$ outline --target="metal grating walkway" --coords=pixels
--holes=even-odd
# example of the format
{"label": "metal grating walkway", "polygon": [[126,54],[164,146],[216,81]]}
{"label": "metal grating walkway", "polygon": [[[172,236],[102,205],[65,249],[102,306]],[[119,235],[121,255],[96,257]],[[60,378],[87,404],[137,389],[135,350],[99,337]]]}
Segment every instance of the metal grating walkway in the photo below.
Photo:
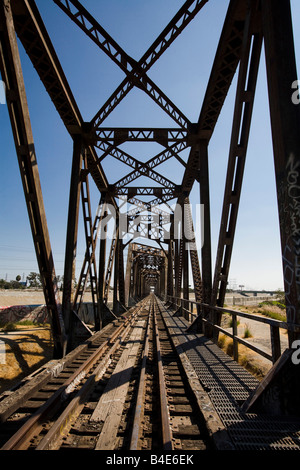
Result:
{"label": "metal grating walkway", "polygon": [[176,337],[194,369],[202,386],[207,393],[226,430],[236,450],[300,450],[300,419],[287,417],[276,417],[246,413],[241,410],[241,406],[252,391],[256,389],[259,382],[255,377],[221,350],[218,346],[201,334],[186,334],[185,331],[189,324],[183,317],[176,317],[172,316],[174,312],[166,309],[164,315],[167,325],[172,328],[172,332]]}

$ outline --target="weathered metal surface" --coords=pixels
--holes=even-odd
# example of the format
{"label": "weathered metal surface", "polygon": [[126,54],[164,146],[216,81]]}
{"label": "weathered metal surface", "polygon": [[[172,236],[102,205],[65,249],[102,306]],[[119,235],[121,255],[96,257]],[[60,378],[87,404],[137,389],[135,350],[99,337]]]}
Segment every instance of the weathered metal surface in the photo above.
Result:
{"label": "weathered metal surface", "polygon": [[47,307],[52,317],[53,332],[55,347],[55,356],[60,358],[65,348],[65,330],[62,317],[61,306],[54,265],[42,193],[38,167],[30,119],[23,76],[15,30],[13,14],[11,7],[11,2],[4,1],[0,7],[1,22],[2,26],[0,60],[1,75],[6,84],[7,94],[7,103],[15,144],[23,187],[36,255],[41,277]]}
{"label": "weathered metal surface", "polygon": [[[299,133],[300,117],[300,108],[291,101],[291,87],[297,76],[290,6],[290,1],[276,2],[262,1],[263,27],[269,95],[270,113],[272,132],[279,215],[283,270],[286,297],[287,315],[287,322],[300,324],[300,306],[299,301],[300,297],[299,268],[299,215],[298,208],[300,175],[299,171],[300,157],[300,137]],[[300,338],[298,334],[289,333],[290,346],[294,339]]]}

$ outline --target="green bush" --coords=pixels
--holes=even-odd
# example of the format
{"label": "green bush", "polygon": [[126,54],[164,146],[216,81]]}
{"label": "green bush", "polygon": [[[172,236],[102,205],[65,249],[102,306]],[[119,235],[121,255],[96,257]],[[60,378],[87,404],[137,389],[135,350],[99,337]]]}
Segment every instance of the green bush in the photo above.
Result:
{"label": "green bush", "polygon": [[24,320],[17,322],[17,325],[26,326],[33,326],[37,325],[32,321],[30,320]]}
{"label": "green bush", "polygon": [[259,304],[259,307],[270,306],[276,306],[283,310],[287,309],[286,308],[285,304],[279,301],[264,301]]}
{"label": "green bush", "polygon": [[246,325],[244,332],[244,338],[249,338],[253,336],[251,332],[249,327]]}
{"label": "green bush", "polygon": [[12,322],[8,322],[8,323],[1,325],[1,327],[3,330],[4,331],[15,331],[17,328],[16,323]]}

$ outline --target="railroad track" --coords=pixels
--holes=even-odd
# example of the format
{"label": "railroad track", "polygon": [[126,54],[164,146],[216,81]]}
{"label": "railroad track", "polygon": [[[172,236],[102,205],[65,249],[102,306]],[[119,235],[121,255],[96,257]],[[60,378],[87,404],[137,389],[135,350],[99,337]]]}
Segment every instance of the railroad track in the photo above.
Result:
{"label": "railroad track", "polygon": [[186,369],[178,353],[165,323],[163,304],[154,295],[150,295],[127,313],[123,318],[106,327],[88,346],[77,348],[61,372],[35,387],[21,400],[13,402],[8,409],[0,411],[0,450],[67,450],[71,449],[100,450],[199,450],[210,449],[212,445],[200,407],[190,385]]}
{"label": "railroad track", "polygon": [[[165,450],[204,450],[212,448],[202,413],[200,409],[193,391],[190,387],[188,377],[166,325],[162,312],[164,308],[159,300],[154,296],[152,306],[152,313],[149,317],[149,322],[143,354],[143,363],[140,376],[138,393],[134,415],[133,428],[130,445],[131,450],[159,448]],[[154,423],[160,423],[155,429]],[[151,388],[151,378],[153,383]]]}

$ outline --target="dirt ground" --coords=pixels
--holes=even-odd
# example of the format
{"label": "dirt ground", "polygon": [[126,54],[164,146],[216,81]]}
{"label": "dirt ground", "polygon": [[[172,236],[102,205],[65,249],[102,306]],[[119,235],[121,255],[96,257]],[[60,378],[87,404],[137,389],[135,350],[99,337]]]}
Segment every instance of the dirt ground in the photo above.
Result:
{"label": "dirt ground", "polygon": [[[263,323],[242,317],[237,317],[238,323],[238,336],[245,339],[250,343],[269,354],[271,354],[271,349],[270,328],[268,324]],[[272,366],[272,362],[248,348],[240,344],[239,345],[239,362],[259,379],[263,378]],[[262,315],[262,309],[257,306],[235,306],[229,308],[231,309],[255,315]],[[279,331],[280,335],[281,353],[288,347],[288,339],[287,330],[281,329]],[[224,335],[221,335],[223,342],[222,347],[230,356],[232,352],[232,340]],[[283,311],[278,306],[265,306],[264,309],[267,312],[279,314],[283,315]],[[250,333],[249,337],[245,338],[245,333],[246,329]],[[227,329],[232,333],[232,328],[228,327]]]}
{"label": "dirt ground", "polygon": [[[16,331],[5,331],[0,328],[0,394],[10,389],[25,377],[37,370],[44,364],[52,359],[52,349],[53,345],[51,333],[50,325],[36,326],[22,326],[18,325]],[[42,290],[0,290],[0,307],[4,307],[22,305],[41,305],[46,304]],[[89,293],[86,293],[85,300],[87,302],[91,301]]]}
{"label": "dirt ground", "polygon": [[[0,307],[10,306],[25,305],[41,305],[45,304],[45,300],[44,295],[42,290],[27,289],[25,290],[12,290],[8,289],[6,290],[0,290]],[[85,295],[85,301],[87,302],[91,301],[91,295],[87,292]]]}
{"label": "dirt ground", "polygon": [[[44,327],[24,326],[18,326],[16,331],[0,331],[1,348],[0,363],[0,394],[16,385],[19,381],[39,368],[45,363],[52,359],[52,341],[50,325]],[[3,352],[3,342],[5,346],[5,352]]]}
{"label": "dirt ground", "polygon": [[[0,393],[11,388],[25,377],[36,370],[52,358],[52,341],[50,325],[44,325],[43,328],[36,326],[17,326],[17,331],[5,331],[0,329]],[[19,305],[41,305],[45,303],[44,296],[42,291],[20,290],[0,290],[0,306],[3,307]]]}

